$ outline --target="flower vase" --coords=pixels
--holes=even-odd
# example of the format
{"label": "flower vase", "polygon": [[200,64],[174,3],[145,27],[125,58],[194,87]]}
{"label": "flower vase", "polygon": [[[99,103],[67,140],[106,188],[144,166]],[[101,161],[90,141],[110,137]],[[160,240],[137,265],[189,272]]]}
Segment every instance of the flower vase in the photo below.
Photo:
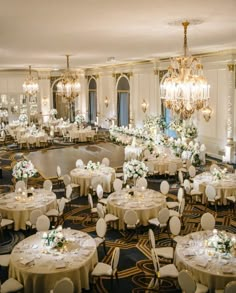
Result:
{"label": "flower vase", "polygon": [[25,184],[25,191],[27,191],[28,187],[28,178],[22,178],[22,180]]}

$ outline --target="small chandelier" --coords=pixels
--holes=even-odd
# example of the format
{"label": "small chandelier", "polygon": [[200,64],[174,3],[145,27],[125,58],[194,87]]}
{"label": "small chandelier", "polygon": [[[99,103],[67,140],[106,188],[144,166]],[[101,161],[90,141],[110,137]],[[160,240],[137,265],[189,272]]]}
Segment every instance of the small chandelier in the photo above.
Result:
{"label": "small chandelier", "polygon": [[106,95],[104,102],[105,106],[108,107],[109,105],[109,100],[107,96]]}
{"label": "small chandelier", "polygon": [[168,69],[168,71],[161,82],[160,87],[160,96],[163,101],[165,107],[171,110],[175,113],[180,115],[182,119],[189,119],[196,110],[200,110],[208,106],[210,85],[208,84],[206,79],[203,74],[203,67],[199,59],[188,54],[187,37],[187,28],[190,22],[186,21],[182,23],[184,30],[184,56],[171,59],[171,65]]}
{"label": "small chandelier", "polygon": [[71,55],[66,55],[67,61],[67,67],[66,71],[62,77],[62,79],[58,82],[57,87],[57,94],[66,100],[66,101],[71,102],[77,97],[79,96],[81,86],[79,81],[79,77],[71,72],[69,68],[69,56]]}
{"label": "small chandelier", "polygon": [[31,66],[29,66],[29,75],[25,80],[22,86],[23,87],[23,91],[25,95],[31,97],[31,96],[35,96],[38,92],[39,90],[39,86],[37,81],[31,74]]}

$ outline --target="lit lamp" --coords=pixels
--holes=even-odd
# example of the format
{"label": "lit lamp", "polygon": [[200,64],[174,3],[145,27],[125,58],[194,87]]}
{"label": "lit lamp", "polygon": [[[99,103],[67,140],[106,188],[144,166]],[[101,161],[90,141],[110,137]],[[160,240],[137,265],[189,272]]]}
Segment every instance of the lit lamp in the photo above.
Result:
{"label": "lit lamp", "polygon": [[69,117],[71,122],[73,122],[74,118],[73,109],[72,111],[73,105],[73,101],[74,103],[75,98],[79,96],[81,86],[79,81],[79,77],[71,72],[69,66],[69,56],[71,55],[66,55],[67,61],[67,68],[64,74],[59,82],[58,81],[57,88],[57,95],[62,97],[64,100],[68,102],[69,110]]}
{"label": "lit lamp", "polygon": [[208,104],[210,98],[209,94],[210,86],[207,81],[203,74],[203,67],[198,58],[192,56],[188,53],[187,40],[187,28],[190,22],[186,21],[182,23],[184,30],[184,56],[171,59],[171,64],[166,75],[164,77],[160,85],[160,96],[163,101],[164,106],[169,109],[173,112],[180,115],[182,119],[189,119],[196,110],[200,110],[206,108]]}
{"label": "lit lamp", "polygon": [[149,106],[149,105],[144,99],[141,105],[142,109],[144,113],[146,112]]}
{"label": "lit lamp", "polygon": [[29,66],[29,75],[25,80],[22,86],[23,87],[23,91],[25,95],[30,96],[28,97],[34,96],[38,93],[39,87],[37,80],[31,75],[31,66]]}
{"label": "lit lamp", "polygon": [[213,110],[208,106],[210,105],[208,105],[202,109],[202,113],[205,120],[207,123],[209,121],[212,115]]}
{"label": "lit lamp", "polygon": [[104,103],[107,108],[109,104],[109,100],[107,96],[106,95],[104,102]]}

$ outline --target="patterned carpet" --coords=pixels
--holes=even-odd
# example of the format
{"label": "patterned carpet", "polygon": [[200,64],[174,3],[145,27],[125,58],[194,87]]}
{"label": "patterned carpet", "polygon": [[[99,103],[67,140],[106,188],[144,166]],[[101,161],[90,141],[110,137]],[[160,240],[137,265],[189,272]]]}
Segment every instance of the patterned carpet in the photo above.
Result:
{"label": "patterned carpet", "polygon": [[[146,292],[181,292],[171,280],[164,280],[160,289],[147,289],[153,277],[153,267],[150,255],[150,247],[148,241],[148,227],[141,227],[139,233],[139,239],[134,235],[130,234],[128,238],[124,237],[124,232],[109,228],[106,235],[106,243],[107,253],[105,256],[103,246],[98,248],[99,261],[110,263],[112,253],[115,247],[120,247],[121,251],[119,266],[119,283],[115,282],[111,291],[110,280],[105,277],[100,278],[90,292]],[[72,209],[65,211],[63,226],[81,230],[88,233],[92,236],[96,236],[95,227],[95,222],[90,222],[89,209],[87,197],[79,197],[72,201]],[[21,150],[5,148],[0,151],[3,171],[3,177],[0,181],[0,189],[1,193],[13,190],[14,180],[11,175],[11,169],[15,162],[23,157],[26,152]],[[206,210],[205,206],[200,204],[194,205],[187,204],[184,213],[183,224],[181,235],[200,230],[200,217]],[[214,209],[208,209],[216,218],[216,227],[221,230],[226,230],[236,234],[236,217],[229,213],[227,207],[220,207],[216,215]],[[7,236],[7,241],[1,244],[1,254],[10,252],[14,245],[24,237],[29,236],[23,231],[18,232],[10,232]],[[167,233],[161,233],[157,242],[158,246],[166,246],[170,245],[170,240]],[[171,188],[168,200],[176,199],[176,194],[179,186],[175,180],[170,181]],[[149,187],[159,191],[160,182],[164,179],[160,177],[148,179]],[[37,187],[42,187],[43,179],[39,174],[37,177],[29,180],[28,184]],[[54,191],[59,199],[64,193],[64,189],[57,186],[56,180],[53,180]],[[7,274],[1,274],[1,280],[2,282]],[[59,145],[55,145],[50,148],[66,147]]]}

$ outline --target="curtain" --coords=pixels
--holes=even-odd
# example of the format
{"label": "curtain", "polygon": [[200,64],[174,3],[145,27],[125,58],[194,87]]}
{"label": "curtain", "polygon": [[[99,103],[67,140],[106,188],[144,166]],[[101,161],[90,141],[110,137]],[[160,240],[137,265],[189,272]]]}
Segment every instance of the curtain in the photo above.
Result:
{"label": "curtain", "polygon": [[89,111],[88,115],[89,121],[90,123],[94,123],[96,121],[97,111],[97,106],[96,91],[89,91]]}
{"label": "curtain", "polygon": [[127,92],[119,92],[118,95],[118,108],[117,106],[118,112],[118,125],[121,126],[128,126],[129,122],[129,93]]}

